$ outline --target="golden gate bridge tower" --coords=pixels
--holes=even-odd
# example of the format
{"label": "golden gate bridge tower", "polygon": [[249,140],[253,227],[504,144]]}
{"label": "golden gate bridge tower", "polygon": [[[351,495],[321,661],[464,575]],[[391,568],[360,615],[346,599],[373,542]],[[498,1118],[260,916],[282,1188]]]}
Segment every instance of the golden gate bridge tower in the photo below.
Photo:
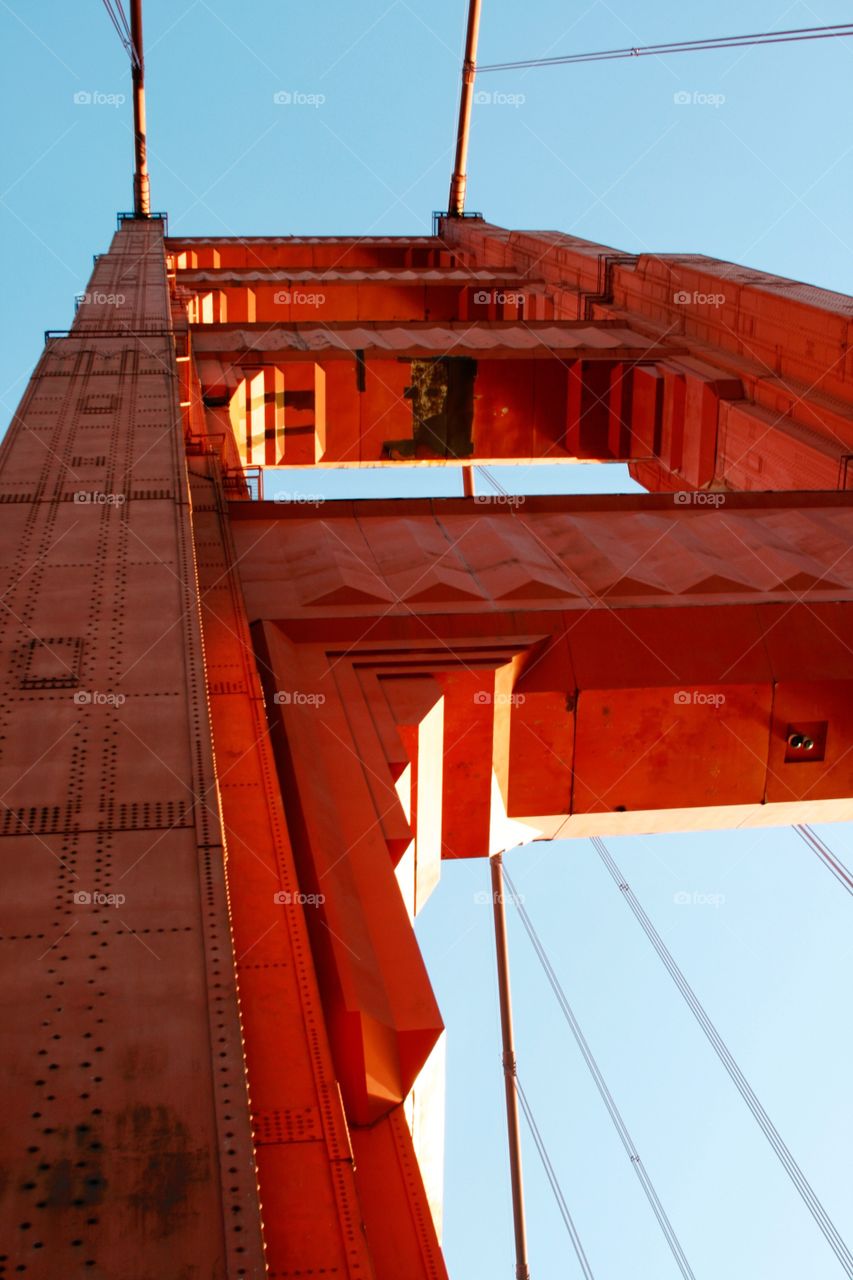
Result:
{"label": "golden gate bridge tower", "polygon": [[[555,231],[511,231],[464,210],[464,180],[479,5],[472,4],[454,187],[429,236],[177,237],[148,205],[140,5],[131,7],[137,146],[135,203],[100,256],[70,331],[51,333],[0,452],[4,564],[1,893],[15,926],[3,939],[5,1085],[0,1274],[123,1280],[330,1277],[351,1280],[439,1280],[447,1275],[436,1226],[440,1196],[430,1159],[430,1102],[442,1022],[411,924],[449,858],[489,858],[500,890],[500,852],[530,840],[850,819],[853,782],[853,299],[701,255],[630,254]],[[394,467],[402,463],[459,467],[465,497],[305,503],[264,500],[264,477],[277,468]],[[522,508],[473,483],[475,465],[625,461],[643,494],[527,498]],[[509,1016],[504,1023],[519,1274],[526,1275]]]}

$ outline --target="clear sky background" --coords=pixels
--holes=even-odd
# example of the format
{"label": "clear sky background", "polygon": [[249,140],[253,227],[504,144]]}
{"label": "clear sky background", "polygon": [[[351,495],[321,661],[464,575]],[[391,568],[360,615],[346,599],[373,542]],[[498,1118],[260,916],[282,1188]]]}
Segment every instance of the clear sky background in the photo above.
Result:
{"label": "clear sky background", "polygon": [[[506,227],[562,229],[627,251],[704,252],[852,294],[850,93],[853,40],[491,75],[479,87],[525,100],[475,107],[468,205]],[[267,0],[146,0],[153,208],[168,210],[172,231],[187,234],[422,234],[448,198],[465,0],[338,0],[316,5]],[[514,851],[507,860],[699,1280],[836,1280],[842,1273],[587,841],[564,841]],[[614,854],[847,1241],[853,1243],[850,977],[852,902],[794,834],[785,830],[613,840]],[[131,205],[131,119],[126,58],[98,0],[0,0],[0,108],[3,118],[0,236],[5,307],[0,352],[0,414],[8,421],[41,349],[43,329],[68,327],[95,253],[107,247],[116,211]],[[510,1280],[513,1267],[490,910],[476,899],[489,882],[486,864],[451,864],[418,927],[449,1033],[445,1248],[454,1280]],[[510,920],[520,1070],[598,1280],[668,1280],[678,1274],[517,921]],[[849,3],[719,0],[714,6],[660,1],[483,0],[482,62],[850,20]],[[533,1280],[569,1280],[580,1273],[531,1144],[525,1146]],[[312,475],[303,486],[329,495],[458,491],[456,474],[430,467],[422,473]],[[520,491],[630,487],[624,468],[562,467],[500,479]],[[853,863],[850,828],[823,829],[841,856]],[[125,104],[74,103],[79,94],[129,96]],[[675,103],[678,92],[725,98],[719,105]],[[283,91],[325,101],[277,106],[273,95]]]}

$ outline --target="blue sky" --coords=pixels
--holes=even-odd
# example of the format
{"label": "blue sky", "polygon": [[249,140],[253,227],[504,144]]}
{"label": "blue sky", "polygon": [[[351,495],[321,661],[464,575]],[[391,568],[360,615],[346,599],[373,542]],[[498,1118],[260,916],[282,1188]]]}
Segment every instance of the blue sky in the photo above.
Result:
{"label": "blue sky", "polygon": [[[474,111],[468,207],[507,227],[557,228],[630,251],[701,252],[853,293],[849,108],[853,40],[492,75],[480,87],[523,102],[480,104]],[[309,5],[262,0],[240,7],[221,0],[146,0],[152,197],[178,234],[423,233],[448,197],[465,0],[366,0]],[[833,1280],[842,1273],[587,842],[566,841],[514,851],[507,859],[699,1280]],[[613,840],[613,852],[844,1236],[852,1241],[850,1061],[850,900],[792,832],[772,831]],[[131,198],[130,104],[74,103],[75,94],[128,95],[126,58],[100,4],[0,0],[0,107],[6,122],[0,190],[0,251],[7,298],[0,361],[0,414],[8,421],[40,350],[43,329],[67,327],[92,265]],[[446,1250],[455,1280],[488,1280],[513,1273],[490,912],[475,897],[488,884],[488,867],[479,863],[451,865],[418,928],[449,1031]],[[596,1276],[668,1280],[675,1269],[518,923],[510,919],[520,1069]],[[567,5],[564,0],[484,0],[482,62],[849,20],[849,4],[719,0],[713,7],[654,0]],[[530,1143],[525,1144],[532,1273],[536,1280],[560,1280],[580,1274]],[[624,469],[584,467],[516,477],[516,487],[626,488]],[[398,491],[454,492],[456,475],[431,468],[416,477],[384,477]],[[331,494],[377,493],[378,473],[319,478]],[[850,830],[824,830],[847,863],[853,862]],[[684,894],[721,899],[715,905],[678,903]],[[280,91],[315,101],[276,105]],[[676,103],[682,92],[717,101]]]}

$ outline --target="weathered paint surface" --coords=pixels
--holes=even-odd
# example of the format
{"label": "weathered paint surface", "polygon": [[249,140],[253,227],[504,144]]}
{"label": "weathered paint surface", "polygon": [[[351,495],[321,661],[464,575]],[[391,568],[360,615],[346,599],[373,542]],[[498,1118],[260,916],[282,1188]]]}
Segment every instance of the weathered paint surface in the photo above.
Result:
{"label": "weathered paint surface", "polygon": [[[0,1197],[0,1260],[9,1274],[208,1280],[329,1275],[359,1280],[441,1280],[446,1274],[434,1223],[439,1155],[425,1118],[441,1059],[442,1024],[410,923],[447,859],[553,836],[849,817],[853,762],[853,649],[851,300],[703,258],[631,257],[552,232],[512,233],[472,219],[442,222],[439,237],[165,240],[159,223],[125,222],[91,280],[71,334],[50,340],[0,454],[0,502],[4,522],[0,856],[6,1080]],[[251,502],[246,466],[483,462],[489,459],[626,459],[650,493],[641,497],[294,504]]]}
{"label": "weathered paint surface", "polygon": [[2,1156],[6,1180],[0,1204],[0,1250],[8,1274],[143,1280],[159,1275],[185,1279],[265,1275],[224,875],[223,844],[208,712],[176,358],[160,226],[126,222],[94,270],[91,296],[123,296],[123,305],[84,303],[69,337],[50,340],[2,448],[0,463],[4,564],[2,625],[3,737],[0,761],[4,1080]]}

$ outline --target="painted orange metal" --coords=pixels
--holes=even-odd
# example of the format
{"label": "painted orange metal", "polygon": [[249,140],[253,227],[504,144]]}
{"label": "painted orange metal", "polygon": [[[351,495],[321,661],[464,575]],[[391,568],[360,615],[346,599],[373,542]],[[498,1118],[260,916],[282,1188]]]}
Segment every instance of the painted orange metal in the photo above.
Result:
{"label": "painted orange metal", "polygon": [[[435,241],[327,241],[171,241],[176,271],[198,324],[196,349],[236,367],[260,358],[283,367],[309,349],[328,380],[327,420],[332,424],[296,462],[392,461],[385,444],[412,433],[401,360],[448,351],[479,357],[473,453],[481,459],[626,458],[645,487],[673,491],[717,485],[749,490],[846,488],[853,447],[853,397],[850,364],[852,305],[849,298],[697,255],[646,255],[629,259],[608,248],[556,233],[508,232],[473,218],[446,218]],[[363,396],[351,397],[349,376],[334,364],[364,350],[367,373]],[[537,366],[509,363],[522,355],[538,357]],[[567,389],[544,384],[559,371]],[[483,341],[502,344],[491,360]],[[285,347],[270,331],[290,334]],[[420,449],[415,460],[436,459]]]}
{"label": "painted orange metal", "polygon": [[[166,240],[158,220],[124,221],[68,336],[51,338],[0,454],[0,502],[5,525],[2,785],[3,1005],[8,1051],[0,1235],[7,1272],[129,1279],[338,1275],[355,1280],[441,1280],[446,1275],[410,1106],[443,1028],[410,922],[448,857],[477,856],[535,837],[850,816],[853,747],[853,506],[846,475],[853,448],[849,300],[704,259],[622,256],[557,233],[511,233],[474,219],[448,219],[437,237]],[[651,493],[641,496],[298,504],[252,502],[245,466],[394,463],[400,456],[415,463],[626,458]]]}
{"label": "painted orange metal", "polygon": [[476,71],[476,61],[482,0],[469,0],[466,31],[465,55],[463,65],[455,158],[448,201],[448,211],[452,216],[462,217],[464,210],[467,182],[467,158]]}
{"label": "painted orange metal", "polygon": [[[233,505],[232,522],[244,598],[250,616],[274,621],[296,647],[288,660],[267,657],[279,681],[300,668],[302,646],[322,644],[332,681],[319,665],[309,689],[326,696],[322,717],[311,713],[311,733],[339,706],[353,727],[367,712],[359,687],[342,683],[350,664],[362,671],[393,645],[399,670],[429,671],[444,701],[443,789],[431,802],[442,815],[444,857],[487,855],[496,820],[493,769],[501,786],[508,815],[542,834],[603,830],[640,831],[678,826],[687,810],[709,823],[773,817],[773,806],[795,800],[814,805],[814,817],[842,813],[853,782],[847,710],[851,690],[847,648],[853,626],[853,505],[847,494],[727,495],[724,507],[684,505],[671,497],[528,498],[521,506],[472,504],[467,500],[328,503],[319,509],[269,503]],[[397,812],[390,786],[395,766],[382,743],[338,725],[331,736],[373,775],[387,769],[385,796],[374,795],[375,810]],[[783,762],[787,724],[825,722],[832,745],[821,760]]]}
{"label": "painted orange metal", "polygon": [[265,1274],[224,868],[223,839],[207,695],[176,359],[182,347],[171,334],[161,225],[127,221],[95,268],[88,301],[80,307],[71,336],[50,340],[1,449],[0,478],[4,536],[2,827],[2,982],[5,1097],[0,1144],[5,1175],[0,1203],[0,1253],[6,1273],[47,1280],[60,1276],[149,1280],[153,1276],[261,1276]]}

